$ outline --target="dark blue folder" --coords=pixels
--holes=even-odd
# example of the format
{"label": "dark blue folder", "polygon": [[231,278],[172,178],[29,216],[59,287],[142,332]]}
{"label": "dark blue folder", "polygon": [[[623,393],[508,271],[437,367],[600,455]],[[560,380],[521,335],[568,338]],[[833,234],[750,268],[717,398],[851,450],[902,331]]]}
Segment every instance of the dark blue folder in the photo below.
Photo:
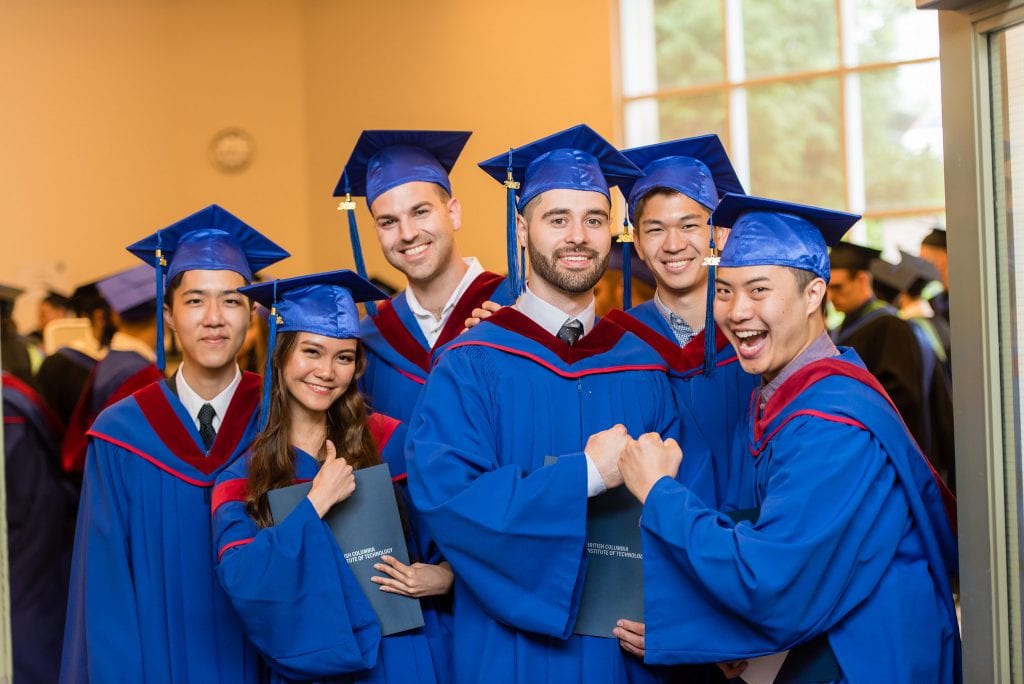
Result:
{"label": "dark blue folder", "polygon": [[[383,592],[369,578],[384,575],[372,567],[385,553],[408,565],[409,557],[389,468],[386,464],[355,470],[356,488],[350,497],[332,507],[324,517],[353,573],[361,586],[377,616],[384,636],[424,626],[419,599]],[[307,495],[313,483],[309,482],[268,491],[268,500],[275,523],[283,520]]]}
{"label": "dark blue folder", "polygon": [[[640,522],[642,506],[626,487],[622,486],[588,499],[587,540],[588,562],[574,633],[581,635],[614,638],[612,632],[619,618],[643,622],[643,581]],[[552,463],[558,458],[548,456],[545,465]]]}

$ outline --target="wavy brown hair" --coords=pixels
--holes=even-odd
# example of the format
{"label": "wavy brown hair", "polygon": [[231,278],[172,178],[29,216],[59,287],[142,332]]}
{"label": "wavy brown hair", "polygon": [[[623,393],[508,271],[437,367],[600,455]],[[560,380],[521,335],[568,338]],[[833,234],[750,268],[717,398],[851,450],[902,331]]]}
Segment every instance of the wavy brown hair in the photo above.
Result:
{"label": "wavy brown hair", "polygon": [[[247,511],[260,527],[270,527],[273,523],[266,495],[269,490],[293,484],[295,479],[295,456],[289,440],[291,426],[290,399],[283,375],[283,370],[297,345],[299,332],[284,332],[279,335],[273,353],[271,398],[267,426],[253,443],[246,495]],[[354,470],[382,463],[379,451],[367,426],[367,414],[365,404],[356,382],[365,370],[367,363],[361,342],[356,345],[355,373],[349,387],[326,411],[326,437],[335,444],[338,457],[345,458]],[[322,446],[317,458],[326,455]]]}

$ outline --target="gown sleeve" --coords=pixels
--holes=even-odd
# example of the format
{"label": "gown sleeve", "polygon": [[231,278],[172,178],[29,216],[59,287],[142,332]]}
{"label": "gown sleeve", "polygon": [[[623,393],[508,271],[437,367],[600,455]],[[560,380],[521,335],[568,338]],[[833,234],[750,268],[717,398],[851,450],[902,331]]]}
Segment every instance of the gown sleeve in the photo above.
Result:
{"label": "gown sleeve", "polygon": [[[500,415],[499,407],[492,406],[488,389],[500,381],[489,357],[465,348],[450,351],[441,357],[424,390],[410,430],[407,453],[410,490],[415,505],[460,582],[491,617],[515,629],[561,638],[570,637],[578,610],[586,565],[587,466],[583,453],[563,455],[554,464],[527,472],[520,464],[533,462],[537,454],[503,454],[494,419]],[[530,412],[530,405],[505,405],[500,411]],[[528,416],[503,419],[514,425],[532,425]]]}
{"label": "gown sleeve", "polygon": [[[221,584],[240,618],[247,637],[276,671],[288,678],[307,679],[348,673],[371,668],[377,660],[380,641],[380,628],[374,613],[327,527],[317,515],[313,505],[306,498],[279,524],[260,530],[246,511],[244,500],[227,500],[216,506],[213,512],[214,538],[219,559],[217,573]],[[218,482],[218,489],[230,484]]]}
{"label": "gown sleeve", "polygon": [[854,427],[803,417],[793,420],[775,439],[758,521],[733,523],[729,518],[705,507],[689,490],[665,477],[650,492],[641,521],[644,553],[645,617],[647,624],[648,662],[708,662],[780,652],[826,631],[869,595],[888,567],[909,524],[908,506],[879,443],[870,433]]}
{"label": "gown sleeve", "polygon": [[135,596],[127,521],[126,487],[117,464],[126,456],[119,447],[98,439],[91,439],[87,454],[73,556],[64,651],[62,658],[62,682],[87,682],[140,681],[144,679],[138,605]]}

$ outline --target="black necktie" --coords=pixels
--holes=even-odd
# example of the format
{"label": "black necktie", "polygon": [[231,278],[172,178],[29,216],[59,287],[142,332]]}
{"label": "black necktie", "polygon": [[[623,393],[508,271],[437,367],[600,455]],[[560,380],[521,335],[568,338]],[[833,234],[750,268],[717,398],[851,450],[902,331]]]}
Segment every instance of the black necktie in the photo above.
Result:
{"label": "black necktie", "polygon": [[576,319],[571,319],[563,324],[557,333],[557,337],[566,344],[571,347],[576,343],[583,334],[584,329],[582,323]]}
{"label": "black necktie", "polygon": [[213,426],[213,420],[216,414],[215,410],[210,403],[206,403],[200,409],[198,413],[199,423],[199,431],[206,451],[209,451],[216,437],[216,432]]}

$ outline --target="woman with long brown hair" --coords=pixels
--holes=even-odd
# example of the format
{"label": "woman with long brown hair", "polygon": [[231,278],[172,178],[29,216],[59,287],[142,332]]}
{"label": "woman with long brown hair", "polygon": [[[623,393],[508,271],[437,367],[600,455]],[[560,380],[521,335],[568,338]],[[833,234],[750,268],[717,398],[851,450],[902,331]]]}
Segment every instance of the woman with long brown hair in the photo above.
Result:
{"label": "woman with long brown hair", "polygon": [[[262,418],[265,425],[248,454],[217,479],[212,504],[219,579],[236,610],[252,646],[261,655],[273,681],[445,682],[448,674],[448,647],[429,597],[445,597],[453,582],[452,572],[425,535],[417,532],[414,510],[408,504],[401,506],[412,563],[385,556],[374,566],[382,575],[373,579],[383,591],[423,600],[424,627],[382,637],[379,623],[329,528],[321,520],[330,508],[350,496],[356,488],[355,470],[388,462],[401,503],[404,498],[404,425],[381,414],[368,413],[355,381],[365,368],[356,302],[384,298],[385,294],[351,271],[336,271],[248,286],[240,291],[271,309],[271,339]],[[267,499],[269,491],[312,479],[308,497],[276,524]],[[254,655],[251,681],[265,681]]]}

